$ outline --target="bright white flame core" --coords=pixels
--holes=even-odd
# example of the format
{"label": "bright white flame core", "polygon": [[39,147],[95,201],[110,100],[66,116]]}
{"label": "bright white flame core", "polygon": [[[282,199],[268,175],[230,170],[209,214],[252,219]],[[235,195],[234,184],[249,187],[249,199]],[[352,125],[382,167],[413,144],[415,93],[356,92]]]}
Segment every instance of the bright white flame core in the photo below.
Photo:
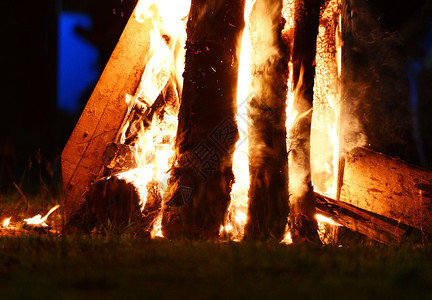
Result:
{"label": "bright white flame core", "polygon": [[27,225],[38,225],[46,227],[48,226],[45,222],[48,218],[50,214],[54,212],[55,210],[59,208],[60,205],[57,205],[50,209],[50,211],[43,217],[39,214],[35,216],[32,218],[24,219]]}
{"label": "bright white flame core", "polygon": [[249,18],[254,1],[252,0],[247,0],[245,4],[245,10],[244,14],[245,24],[245,28],[243,32],[241,43],[241,51],[239,63],[237,94],[237,123],[239,131],[239,139],[235,147],[235,151],[233,157],[233,171],[235,178],[235,182],[232,187],[231,196],[231,200],[225,226],[220,230],[232,235],[232,240],[241,240],[244,233],[244,227],[247,220],[249,180],[249,162],[248,139],[247,104],[252,94],[251,87],[251,46],[250,33],[248,25]]}
{"label": "bright white flame core", "polygon": [[2,226],[4,228],[10,227],[9,226],[10,223],[11,217],[4,219]]}
{"label": "bright white flame core", "polygon": [[320,214],[316,214],[315,217],[316,218],[318,222],[320,222],[336,226],[343,226],[333,220],[332,219]]}

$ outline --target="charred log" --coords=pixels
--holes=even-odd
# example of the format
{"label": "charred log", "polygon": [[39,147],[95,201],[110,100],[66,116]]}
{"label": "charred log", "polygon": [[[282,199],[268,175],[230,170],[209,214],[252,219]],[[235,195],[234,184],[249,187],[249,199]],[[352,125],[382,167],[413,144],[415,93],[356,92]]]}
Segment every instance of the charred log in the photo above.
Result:
{"label": "charred log", "polygon": [[[267,239],[272,237],[279,240],[283,237],[289,209],[288,204],[288,168],[286,144],[286,105],[288,54],[289,50],[282,40],[281,34],[284,24],[281,13],[282,9],[282,1],[266,0],[255,2],[249,21],[250,31],[253,32],[251,60],[253,65],[252,70],[252,89],[254,94],[248,104],[249,164],[250,177],[249,200],[249,217],[245,229],[245,239]],[[272,48],[272,53],[263,59],[265,54],[269,52]],[[271,28],[261,28],[266,25]],[[265,18],[265,22],[259,23]]]}
{"label": "charred log", "polygon": [[149,232],[152,228],[161,208],[162,199],[156,183],[152,182],[147,186],[148,192],[147,202],[142,213],[139,204],[140,200],[140,196],[135,186],[122,179],[113,176],[108,178],[104,178],[94,183],[85,194],[78,209],[71,216],[64,228],[64,232],[68,233],[78,231],[88,233],[95,229],[100,230],[113,230],[118,233],[127,229],[132,232],[139,233]]}
{"label": "charred log", "polygon": [[232,165],[232,158],[238,134],[235,118],[236,110],[236,92],[238,65],[238,47],[240,35],[244,26],[244,0],[228,1],[192,0],[187,27],[186,58],[184,77],[184,86],[179,113],[179,122],[176,143],[177,159],[175,168],[171,171],[171,182],[163,211],[162,230],[165,237],[172,238],[182,237],[197,238],[216,238],[225,217],[233,180]]}
{"label": "charred log", "polygon": [[131,223],[136,221],[140,214],[139,197],[135,187],[131,184],[116,177],[100,180],[94,183],[86,193],[80,207],[74,213],[65,227],[66,231],[80,230],[89,232],[95,228],[111,226],[116,228],[125,227]]}
{"label": "charred log", "polygon": [[[293,64],[293,81],[295,93],[294,105],[294,109],[302,116],[290,130],[289,137],[291,145],[289,151],[290,187],[290,213],[289,220],[292,239],[296,242],[310,240],[318,240],[317,225],[315,218],[314,194],[312,189],[311,180],[310,151],[311,112],[313,97],[313,91],[315,71],[314,61],[316,52],[316,42],[319,22],[320,8],[323,2],[322,0],[297,0],[295,7],[295,23],[292,58]],[[299,176],[299,170],[303,170],[299,178],[295,178],[296,183],[295,187],[291,182],[294,176]]]}
{"label": "charred log", "polygon": [[103,154],[103,164],[102,177],[106,177],[118,173],[123,172],[136,167],[136,164],[134,158],[134,152],[133,148],[127,145],[118,143],[109,143],[106,148]]}

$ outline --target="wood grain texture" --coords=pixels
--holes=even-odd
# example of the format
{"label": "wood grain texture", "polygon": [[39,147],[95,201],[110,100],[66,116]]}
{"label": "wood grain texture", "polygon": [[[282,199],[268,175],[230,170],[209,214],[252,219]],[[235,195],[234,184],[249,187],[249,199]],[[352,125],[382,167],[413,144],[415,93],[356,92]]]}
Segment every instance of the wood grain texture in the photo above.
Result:
{"label": "wood grain texture", "polygon": [[91,181],[95,180],[102,163],[102,155],[107,144],[113,142],[128,108],[125,102],[125,94],[133,95],[140,81],[145,65],[146,57],[149,50],[149,31],[152,25],[148,22],[140,23],[136,21],[133,13],[126,26],[113,53],[102,74],[61,156],[66,213],[68,217],[77,206],[80,198]]}
{"label": "wood grain texture", "polygon": [[340,200],[344,202],[366,210],[398,221],[426,232],[432,232],[432,173],[428,171],[407,164],[401,160],[384,155],[365,148],[356,148],[346,154],[343,180],[343,184],[341,190]]}
{"label": "wood grain texture", "polygon": [[400,244],[407,236],[407,230],[393,225],[368,213],[353,206],[340,201],[334,200],[322,195],[316,194],[316,204],[317,212],[330,218],[346,228],[364,235],[374,240],[384,244]]}
{"label": "wood grain texture", "polygon": [[172,172],[163,210],[162,231],[166,238],[218,239],[220,227],[224,222],[230,198],[231,186],[234,179],[232,168],[232,159],[238,135],[236,120],[236,100],[239,52],[238,48],[242,30],[244,26],[244,0],[227,1],[193,0],[188,18],[184,80],[184,85],[178,118],[179,122],[176,140],[176,162]]}

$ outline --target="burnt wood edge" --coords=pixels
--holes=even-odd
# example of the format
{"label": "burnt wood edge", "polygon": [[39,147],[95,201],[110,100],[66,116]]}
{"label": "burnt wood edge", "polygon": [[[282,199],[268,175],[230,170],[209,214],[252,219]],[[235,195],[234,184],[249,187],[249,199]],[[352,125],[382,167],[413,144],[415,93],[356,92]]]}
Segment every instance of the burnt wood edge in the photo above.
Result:
{"label": "burnt wood edge", "polygon": [[399,245],[406,242],[423,243],[431,241],[432,236],[430,233],[424,232],[412,227],[394,220],[366,211],[340,201],[335,200],[315,192],[315,204],[317,212],[330,218],[346,228],[364,235],[383,244],[388,244]]}

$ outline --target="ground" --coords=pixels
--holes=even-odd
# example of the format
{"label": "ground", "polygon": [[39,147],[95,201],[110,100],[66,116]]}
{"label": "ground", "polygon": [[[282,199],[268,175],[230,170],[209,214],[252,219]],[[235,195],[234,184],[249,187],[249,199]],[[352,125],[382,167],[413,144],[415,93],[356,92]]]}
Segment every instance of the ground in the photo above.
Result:
{"label": "ground", "polygon": [[[224,299],[243,298],[321,298],[328,299],[393,298],[432,297],[432,248],[427,244],[394,246],[366,245],[362,244],[346,246],[325,246],[313,244],[283,245],[274,241],[260,242],[205,242],[154,240],[126,233],[121,234],[108,231],[100,234],[64,236],[55,231],[40,233],[30,230],[9,231],[0,228],[0,299],[44,298],[70,299],[158,298]],[[40,200],[24,202],[18,197],[8,202],[3,197],[0,208],[2,219],[8,212],[15,216],[30,217],[34,215],[39,204],[41,213],[46,213],[55,201],[51,199],[43,204]],[[61,211],[53,214],[48,221],[57,230],[62,219]]]}

